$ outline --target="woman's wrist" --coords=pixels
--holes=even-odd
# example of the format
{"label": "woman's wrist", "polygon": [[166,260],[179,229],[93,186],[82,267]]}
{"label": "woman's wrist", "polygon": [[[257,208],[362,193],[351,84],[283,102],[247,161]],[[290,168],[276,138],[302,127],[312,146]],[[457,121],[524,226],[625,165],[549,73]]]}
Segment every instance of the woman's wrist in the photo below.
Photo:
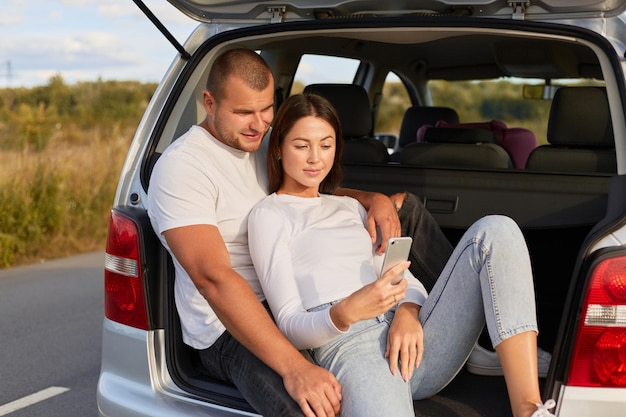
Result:
{"label": "woman's wrist", "polygon": [[338,330],[343,331],[347,331],[353,323],[349,318],[346,311],[345,306],[345,300],[343,300],[338,303],[331,306],[329,313],[332,322]]}
{"label": "woman's wrist", "polygon": [[397,312],[405,312],[416,318],[420,317],[419,316],[419,312],[421,308],[421,306],[412,302],[403,302],[397,307],[395,315],[399,313]]}

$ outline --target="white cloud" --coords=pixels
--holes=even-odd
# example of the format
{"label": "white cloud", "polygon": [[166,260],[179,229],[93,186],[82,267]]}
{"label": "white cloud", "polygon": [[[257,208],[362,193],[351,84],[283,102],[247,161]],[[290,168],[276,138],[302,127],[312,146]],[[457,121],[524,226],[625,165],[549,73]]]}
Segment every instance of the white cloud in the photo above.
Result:
{"label": "white cloud", "polygon": [[140,10],[133,2],[129,1],[124,2],[118,1],[111,1],[104,4],[99,4],[96,8],[98,14],[102,16],[107,18],[116,17],[120,17],[135,16]]}
{"label": "white cloud", "polygon": [[98,1],[96,0],[62,0],[62,4],[66,6],[88,6],[93,5],[98,3]]}
{"label": "white cloud", "polygon": [[[21,0],[0,0],[2,4],[0,23],[3,38],[11,41],[0,42],[0,86],[29,86],[46,84],[50,77],[59,74],[68,82],[102,79],[121,79],[159,82],[177,52],[131,0],[53,0],[25,2]],[[180,42],[184,41],[197,24],[179,11],[166,0],[143,0]]]}
{"label": "white cloud", "polygon": [[0,27],[5,27],[16,26],[24,22],[25,16],[25,3],[23,2],[12,0],[6,0],[3,2],[2,13],[0,13]]}
{"label": "white cloud", "polygon": [[[53,36],[45,38],[24,37],[12,43],[5,53],[10,57],[12,74],[8,81],[14,86],[45,84],[52,75],[61,74],[68,83],[83,80],[94,80],[100,77],[104,79],[137,79],[143,81],[159,81],[170,60],[151,57],[126,47],[129,40],[120,35],[104,32],[88,32],[75,36]],[[6,71],[0,70],[0,74]]]}

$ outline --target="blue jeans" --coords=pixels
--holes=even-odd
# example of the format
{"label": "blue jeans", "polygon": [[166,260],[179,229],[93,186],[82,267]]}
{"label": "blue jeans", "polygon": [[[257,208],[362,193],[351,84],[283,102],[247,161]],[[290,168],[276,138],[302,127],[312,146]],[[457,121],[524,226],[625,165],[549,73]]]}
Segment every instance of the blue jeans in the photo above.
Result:
{"label": "blue jeans", "polygon": [[379,415],[414,416],[413,401],[430,397],[445,387],[461,369],[468,357],[485,323],[494,347],[506,339],[519,333],[537,330],[532,274],[528,252],[523,236],[515,222],[505,216],[486,216],[472,225],[461,239],[420,311],[419,318],[424,330],[424,350],[422,362],[415,371],[410,383],[403,383],[399,371],[394,378],[384,357],[387,332],[393,316],[393,310],[382,316],[355,324],[348,333],[313,351],[315,361],[337,376],[343,387],[342,416],[375,416]]}
{"label": "blue jeans", "polygon": [[[200,359],[207,372],[214,378],[223,380],[236,386],[249,404],[265,417],[282,416],[303,416],[299,407],[288,394],[284,388],[282,378],[249,351],[226,331],[212,346],[199,352]],[[428,291],[432,287],[452,252],[452,247],[429,212],[424,208],[420,200],[408,192],[404,202],[398,213],[401,223],[403,236],[413,236],[413,242],[410,256],[411,262],[411,272],[422,281]]]}
{"label": "blue jeans", "polygon": [[[399,372],[394,376],[390,373],[389,362],[384,357],[387,332],[393,316],[393,310],[375,318],[358,322],[352,325],[349,332],[334,339],[325,345],[311,350],[311,355],[316,363],[332,372],[342,385],[341,417],[385,416],[415,416],[414,411],[410,384],[404,382]],[[315,308],[310,311],[329,308],[327,304]]]}

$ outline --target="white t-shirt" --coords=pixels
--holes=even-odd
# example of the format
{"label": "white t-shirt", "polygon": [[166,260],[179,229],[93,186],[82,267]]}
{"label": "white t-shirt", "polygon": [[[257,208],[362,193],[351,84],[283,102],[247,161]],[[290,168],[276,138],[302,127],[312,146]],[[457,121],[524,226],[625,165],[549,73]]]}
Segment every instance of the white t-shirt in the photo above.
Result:
{"label": "white t-shirt", "polygon": [[[248,219],[249,242],[252,259],[268,302],[279,328],[299,350],[322,346],[341,333],[331,321],[328,309],[310,312],[306,310],[342,299],[376,279],[382,267],[382,256],[376,255],[365,225],[367,213],[358,201],[349,197],[325,195],[315,198],[303,198],[285,194],[272,194],[254,207]],[[409,285],[404,302],[410,301],[422,306],[427,294],[424,286],[407,271],[404,276]]]}
{"label": "white t-shirt", "polygon": [[[159,159],[154,168],[149,187],[147,208],[152,225],[164,246],[170,250],[162,234],[169,229],[192,225],[205,224],[217,226],[226,245],[233,269],[246,279],[260,300],[265,300],[249,254],[247,228],[247,216],[254,205],[267,195],[266,153],[263,148],[254,154],[234,149],[217,140],[202,127],[193,126],[189,131],[170,145]],[[212,345],[225,329],[178,261],[173,257],[175,269],[175,299],[180,318],[184,342],[197,349],[203,349]]]}

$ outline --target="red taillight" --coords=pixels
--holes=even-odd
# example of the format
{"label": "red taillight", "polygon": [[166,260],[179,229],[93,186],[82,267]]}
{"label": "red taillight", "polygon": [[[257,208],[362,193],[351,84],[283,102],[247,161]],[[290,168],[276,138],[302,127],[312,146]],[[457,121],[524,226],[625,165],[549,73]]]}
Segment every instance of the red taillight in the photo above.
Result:
{"label": "red taillight", "polygon": [[574,354],[568,380],[568,385],[592,387],[600,386],[607,387],[626,387],[626,257],[617,257],[604,260],[598,264],[593,272],[582,311],[582,315],[578,330],[574,347]]}
{"label": "red taillight", "polygon": [[149,327],[144,292],[141,278],[142,274],[139,256],[139,237],[137,225],[129,219],[115,212],[112,212],[110,222],[106,248],[104,277],[105,289],[105,314],[107,318],[117,322],[148,331]]}

